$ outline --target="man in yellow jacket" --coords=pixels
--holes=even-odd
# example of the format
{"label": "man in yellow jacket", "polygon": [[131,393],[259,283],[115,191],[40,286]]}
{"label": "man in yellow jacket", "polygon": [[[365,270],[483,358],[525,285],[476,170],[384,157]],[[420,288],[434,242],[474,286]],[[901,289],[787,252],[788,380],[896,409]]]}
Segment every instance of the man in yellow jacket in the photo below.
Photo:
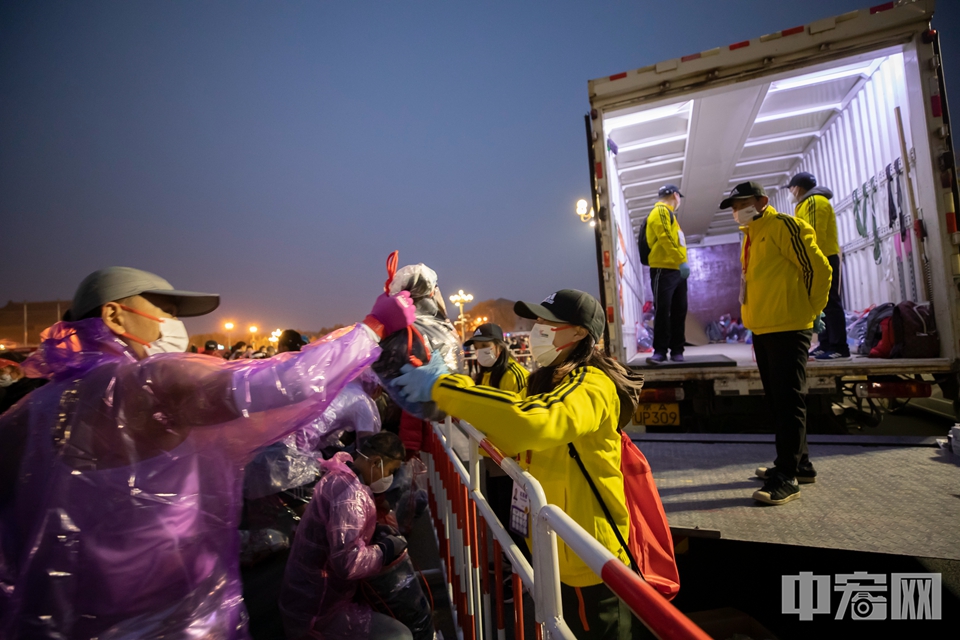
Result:
{"label": "man in yellow jacket", "polygon": [[685,322],[687,311],[687,278],[690,272],[687,262],[685,239],[675,213],[680,206],[682,195],[676,185],[668,184],[661,187],[658,192],[659,199],[648,216],[645,229],[647,243],[650,248],[649,262],[652,292],[655,309],[653,344],[655,354],[646,360],[653,365],[666,361],[668,348],[671,353],[671,360],[682,362],[685,342]]}
{"label": "man in yellow jacket", "polygon": [[777,458],[772,468],[759,467],[756,474],[766,482],[753,496],[758,501],[779,506],[800,496],[798,482],[815,482],[816,473],[809,459],[806,438],[806,411],[805,402],[806,370],[812,330],[822,330],[820,316],[827,300],[831,284],[831,270],[827,259],[817,245],[815,230],[804,221],[778,212],[770,206],[764,188],[754,181],[736,185],[729,197],[721,201],[721,209],[731,208],[744,236],[741,258],[742,266],[740,302],[743,325],[753,332],[753,343],[762,384],[774,419]]}
{"label": "man in yellow jacket", "polygon": [[809,354],[819,360],[833,361],[850,358],[850,353],[847,341],[846,320],[841,297],[841,259],[836,215],[829,201],[833,196],[832,190],[818,185],[815,176],[807,172],[801,172],[792,177],[788,187],[796,203],[794,216],[803,220],[815,229],[818,246],[827,258],[833,273],[828,300],[824,312],[825,333],[818,335],[819,345]]}

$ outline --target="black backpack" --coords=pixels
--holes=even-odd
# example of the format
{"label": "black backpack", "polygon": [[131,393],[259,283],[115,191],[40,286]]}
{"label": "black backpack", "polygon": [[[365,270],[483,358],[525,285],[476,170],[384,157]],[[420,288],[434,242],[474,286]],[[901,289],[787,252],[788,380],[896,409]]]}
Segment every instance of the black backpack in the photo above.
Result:
{"label": "black backpack", "polygon": [[899,358],[935,358],[940,356],[940,341],[930,303],[916,304],[910,301],[906,301],[898,304],[893,311],[891,321],[894,337],[894,345],[890,357]]}
{"label": "black backpack", "polygon": [[641,264],[649,267],[649,257],[651,250],[646,238],[647,220],[649,218],[645,218],[641,224],[639,231],[638,246]]}
{"label": "black backpack", "polygon": [[[647,223],[649,218],[649,214],[642,222],[639,230],[638,247],[641,264],[649,267],[649,257],[651,249],[647,241],[646,235]],[[673,219],[673,212],[671,212],[671,223]]]}
{"label": "black backpack", "polygon": [[859,344],[857,351],[862,355],[869,355],[871,350],[878,344],[881,338],[881,330],[880,323],[883,319],[890,318],[893,314],[895,306],[893,303],[884,303],[874,308],[868,313],[866,321],[866,327],[863,338]]}

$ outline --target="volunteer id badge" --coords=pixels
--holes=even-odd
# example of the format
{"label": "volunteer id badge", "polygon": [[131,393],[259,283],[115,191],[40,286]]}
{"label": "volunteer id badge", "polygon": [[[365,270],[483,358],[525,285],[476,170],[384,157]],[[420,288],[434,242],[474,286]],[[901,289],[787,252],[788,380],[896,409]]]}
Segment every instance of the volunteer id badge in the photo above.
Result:
{"label": "volunteer id badge", "polygon": [[744,305],[746,300],[746,296],[747,284],[745,275],[742,271],[741,276],[740,285],[739,300],[739,304]]}
{"label": "volunteer id badge", "polygon": [[529,530],[529,520],[530,506],[529,499],[523,488],[514,481],[513,487],[510,516],[508,528],[512,533],[525,537],[530,537]]}

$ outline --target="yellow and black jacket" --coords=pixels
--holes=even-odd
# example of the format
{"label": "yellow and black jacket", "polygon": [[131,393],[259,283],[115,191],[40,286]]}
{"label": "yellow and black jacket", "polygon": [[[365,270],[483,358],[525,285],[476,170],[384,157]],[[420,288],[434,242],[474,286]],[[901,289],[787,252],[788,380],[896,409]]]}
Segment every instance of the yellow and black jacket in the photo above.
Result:
{"label": "yellow and black jacket", "polygon": [[828,257],[840,254],[836,215],[829,200],[834,195],[828,188],[816,187],[806,193],[795,207],[795,217],[803,220],[813,227],[816,233],[817,244],[824,255]]}
{"label": "yellow and black jacket", "polygon": [[[529,372],[525,369],[515,360],[510,358],[507,365],[507,369],[501,378],[498,388],[501,390],[514,392],[522,396],[526,395],[527,384]],[[483,375],[480,384],[484,386],[491,386],[491,379],[492,371],[487,370]]]}
{"label": "yellow and black jacket", "polygon": [[[629,540],[629,522],[620,467],[621,442],[617,427],[619,422],[620,402],[613,382],[598,368],[583,366],[572,371],[552,392],[523,398],[515,393],[475,385],[469,377],[461,375],[445,375],[438,380],[432,391],[432,398],[444,412],[470,422],[508,455],[522,454],[524,466],[541,484],[548,502],[559,506],[590,534],[625,563],[629,562],[599,504],[574,460],[570,456],[567,444],[572,442],[579,452],[587,471],[597,486],[624,539]],[[600,578],[562,542],[558,540],[560,578],[563,583],[577,588],[600,584]]]}
{"label": "yellow and black jacket", "polygon": [[801,219],[779,213],[768,205],[761,215],[741,228],[744,238],[741,253],[741,262],[745,272],[745,293],[741,311],[744,326],[757,334],[811,329],[815,320],[825,307],[829,294],[832,272],[826,257],[818,247],[814,228]]}
{"label": "yellow and black jacket", "polygon": [[672,207],[664,203],[658,202],[647,217],[646,234],[647,243],[650,248],[649,263],[650,268],[678,269],[687,260],[685,240]]}

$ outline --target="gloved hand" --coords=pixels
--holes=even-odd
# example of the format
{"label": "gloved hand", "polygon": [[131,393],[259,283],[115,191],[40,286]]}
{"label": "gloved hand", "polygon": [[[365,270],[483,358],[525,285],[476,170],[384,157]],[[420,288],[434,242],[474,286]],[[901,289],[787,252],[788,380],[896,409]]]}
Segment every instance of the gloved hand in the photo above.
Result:
{"label": "gloved hand", "polygon": [[429,362],[419,367],[415,367],[409,363],[400,368],[402,374],[392,381],[399,392],[408,402],[421,403],[430,401],[432,397],[432,389],[438,378],[449,372],[439,352],[434,351]]}
{"label": "gloved hand", "polygon": [[402,291],[395,296],[391,296],[385,293],[378,297],[371,312],[363,322],[370,326],[381,338],[406,328],[414,323],[416,316],[416,310],[408,291]]}
{"label": "gloved hand", "polygon": [[683,262],[679,267],[680,272],[682,279],[687,279],[690,274],[690,269],[687,263]]}
{"label": "gloved hand", "polygon": [[825,323],[825,313],[821,313],[818,317],[814,322],[813,329],[813,333],[818,334],[818,335],[822,333],[826,330]]}
{"label": "gloved hand", "polygon": [[378,523],[375,527],[375,530],[372,539],[375,544],[390,536],[396,536],[400,534],[392,525]]}
{"label": "gloved hand", "polygon": [[405,539],[401,537],[392,535],[388,535],[374,545],[380,547],[383,555],[383,566],[391,565],[396,559],[400,557],[407,547],[407,543]]}

